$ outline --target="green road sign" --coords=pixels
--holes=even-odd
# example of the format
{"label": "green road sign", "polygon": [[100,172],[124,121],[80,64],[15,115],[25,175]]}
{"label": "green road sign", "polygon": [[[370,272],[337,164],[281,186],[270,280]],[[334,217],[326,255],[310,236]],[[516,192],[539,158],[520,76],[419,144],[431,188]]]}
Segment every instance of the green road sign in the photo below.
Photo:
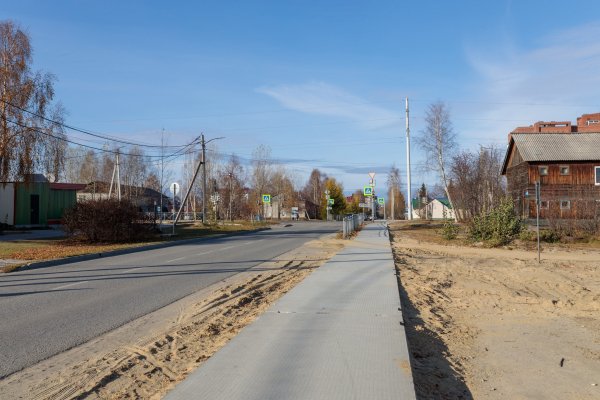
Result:
{"label": "green road sign", "polygon": [[384,198],[382,197],[380,197],[377,199],[379,204],[382,205],[384,204]]}
{"label": "green road sign", "polygon": [[334,200],[333,198],[329,198],[328,201],[328,205],[334,205]]}
{"label": "green road sign", "polygon": [[262,197],[262,201],[267,204],[271,203],[271,195],[269,194],[263,194]]}
{"label": "green road sign", "polygon": [[365,186],[363,190],[364,196],[368,196],[369,197],[373,195],[373,188],[370,186]]}

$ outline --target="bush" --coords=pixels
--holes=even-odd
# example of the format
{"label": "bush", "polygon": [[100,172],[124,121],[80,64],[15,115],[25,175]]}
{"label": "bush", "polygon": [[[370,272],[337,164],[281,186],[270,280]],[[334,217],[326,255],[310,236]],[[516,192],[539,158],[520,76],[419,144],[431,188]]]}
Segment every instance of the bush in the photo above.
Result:
{"label": "bush", "polygon": [[471,224],[469,234],[472,240],[477,241],[483,241],[492,246],[498,246],[510,243],[515,236],[521,232],[522,228],[521,220],[515,215],[514,206],[512,199],[507,197],[501,200],[501,202],[487,213],[474,218]]}
{"label": "bush", "polygon": [[555,243],[560,241],[562,237],[562,236],[559,231],[551,230],[540,230],[540,241],[546,242],[549,243]]}
{"label": "bush", "polygon": [[108,199],[80,202],[64,213],[64,229],[69,235],[81,234],[86,241],[97,243],[102,242],[130,242],[147,238],[157,231],[155,222],[151,217],[147,217],[140,213],[135,205],[128,201],[121,201]]}
{"label": "bush", "polygon": [[458,235],[459,231],[459,226],[455,224],[454,224],[453,220],[449,219],[445,219],[441,231],[442,236],[447,240],[451,240],[455,239]]}
{"label": "bush", "polygon": [[524,241],[534,241],[537,239],[536,232],[526,229],[522,229],[520,233],[519,234],[519,240]]}

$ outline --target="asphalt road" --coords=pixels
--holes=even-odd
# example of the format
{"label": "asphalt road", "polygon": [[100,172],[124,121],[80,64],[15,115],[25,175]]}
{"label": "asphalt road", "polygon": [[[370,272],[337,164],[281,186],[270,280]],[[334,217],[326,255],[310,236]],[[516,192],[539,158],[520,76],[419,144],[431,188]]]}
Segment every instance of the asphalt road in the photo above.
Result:
{"label": "asphalt road", "polygon": [[241,272],[293,249],[308,241],[339,230],[341,223],[306,223],[298,222],[289,227],[278,227],[267,231],[199,241],[195,243],[64,265],[11,273],[0,276],[0,378],[80,344],[193,293],[234,274]]}

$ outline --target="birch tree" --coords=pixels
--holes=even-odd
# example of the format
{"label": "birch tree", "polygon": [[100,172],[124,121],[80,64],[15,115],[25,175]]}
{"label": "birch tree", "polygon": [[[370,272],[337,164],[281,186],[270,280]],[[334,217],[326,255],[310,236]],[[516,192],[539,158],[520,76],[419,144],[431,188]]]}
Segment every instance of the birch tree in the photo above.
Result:
{"label": "birch tree", "polygon": [[437,102],[430,105],[426,111],[425,116],[425,127],[421,134],[417,139],[417,143],[425,153],[426,158],[428,162],[427,168],[437,173],[449,202],[454,210],[454,206],[449,188],[450,184],[447,171],[449,163],[457,146],[456,139],[456,135],[454,132],[448,109],[444,102]]}
{"label": "birch tree", "polygon": [[[51,141],[64,139],[64,134],[56,129],[49,129],[44,118],[48,116],[48,111],[54,96],[54,78],[51,74],[31,71],[31,67],[33,63],[31,42],[28,35],[12,21],[2,21],[0,25],[0,181],[19,180],[44,167],[45,159],[58,161],[48,163],[47,166],[54,179],[58,179],[66,147]],[[46,152],[47,145],[50,151]]]}

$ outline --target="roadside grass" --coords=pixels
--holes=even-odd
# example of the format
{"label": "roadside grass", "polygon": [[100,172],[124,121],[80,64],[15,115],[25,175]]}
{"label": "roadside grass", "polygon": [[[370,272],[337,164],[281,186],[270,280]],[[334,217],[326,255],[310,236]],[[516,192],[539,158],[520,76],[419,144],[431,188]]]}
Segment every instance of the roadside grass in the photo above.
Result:
{"label": "roadside grass", "polygon": [[[481,243],[475,243],[468,237],[468,227],[464,224],[459,224],[459,231],[457,237],[451,240],[445,239],[441,233],[443,225],[443,221],[432,221],[422,220],[404,221],[405,220],[396,222],[389,224],[390,232],[399,231],[413,239],[421,241],[443,245],[452,245],[474,247],[481,247]],[[588,238],[588,239],[576,241],[551,243],[542,241],[542,245],[544,249],[567,250],[595,250],[600,249],[600,238]],[[526,240],[517,238],[508,245],[502,246],[510,249],[535,250],[537,242],[535,232],[531,231],[531,237]]]}
{"label": "roadside grass", "polygon": [[60,238],[40,240],[29,240],[0,242],[0,259],[10,259],[21,260],[25,262],[6,265],[2,268],[2,272],[11,272],[32,261],[43,261],[89,254],[101,253],[132,248],[165,242],[222,234],[229,234],[259,230],[268,227],[268,224],[259,223],[239,222],[214,225],[203,225],[199,223],[181,223],[176,226],[176,235],[169,235],[171,229],[163,226],[164,233],[149,240],[129,243],[87,243],[75,238]]}

